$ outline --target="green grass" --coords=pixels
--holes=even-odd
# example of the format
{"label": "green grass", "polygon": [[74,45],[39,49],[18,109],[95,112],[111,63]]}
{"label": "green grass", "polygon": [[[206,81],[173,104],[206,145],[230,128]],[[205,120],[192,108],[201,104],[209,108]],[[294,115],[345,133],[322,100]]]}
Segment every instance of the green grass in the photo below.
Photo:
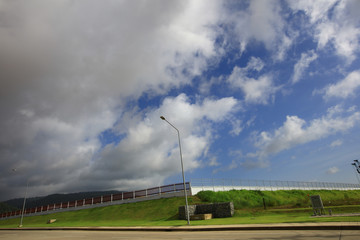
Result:
{"label": "green grass", "polygon": [[311,204],[309,198],[312,195],[320,195],[325,206],[330,205],[334,206],[341,205],[347,205],[360,204],[360,191],[358,190],[351,191],[327,190],[290,190],[268,191],[260,191],[238,190],[232,190],[230,191],[220,191],[220,192],[204,191],[200,192],[196,195],[204,202],[220,202],[233,201],[236,209],[249,208],[258,208],[263,207],[263,198],[265,201],[267,207],[281,207],[290,208],[307,207]]}
{"label": "green grass", "polygon": [[[209,225],[242,224],[279,223],[304,222],[337,222],[341,221],[352,222],[360,222],[360,217],[337,217],[311,218],[312,210],[309,206],[310,202],[307,196],[308,192],[280,191],[274,192],[244,191],[217,192],[216,193],[204,192],[189,198],[189,204],[196,204],[210,202],[234,201],[235,205],[235,215],[231,218],[214,219],[203,221],[192,221],[191,225]],[[186,221],[178,220],[178,207],[185,204],[184,198],[170,198],[118,205],[51,214],[47,215],[28,217],[24,217],[23,223],[24,227],[76,227],[99,226],[179,226],[186,225]],[[340,205],[339,197],[341,193],[321,193],[325,206],[332,209],[333,214],[348,213],[360,213],[360,205],[353,205],[333,206]],[[13,228],[19,225],[20,218],[14,219],[0,220],[0,228]],[[355,197],[360,191],[347,191],[347,199],[344,199],[343,203],[356,203]],[[262,199],[264,196],[272,207],[268,206],[267,210],[263,210]],[[50,225],[46,223],[48,219],[57,219],[57,221]],[[297,203],[307,206],[300,208]],[[329,198],[331,205],[327,202]],[[306,197],[306,201],[302,199]],[[293,199],[291,202],[289,198]]]}
{"label": "green grass", "polygon": [[[73,211],[57,213],[46,215],[28,217],[24,217],[23,224],[24,226],[33,227],[63,227],[100,226],[142,226],[177,225],[182,225],[186,221],[177,220],[178,206],[183,205],[185,202],[183,198],[171,198],[165,199],[153,200],[135,203],[118,205]],[[21,219],[17,218],[16,219],[0,220],[0,227],[16,227]],[[196,204],[201,202],[195,197],[191,197],[189,200],[189,204]],[[57,221],[50,225],[46,223],[48,219],[57,219]]]}

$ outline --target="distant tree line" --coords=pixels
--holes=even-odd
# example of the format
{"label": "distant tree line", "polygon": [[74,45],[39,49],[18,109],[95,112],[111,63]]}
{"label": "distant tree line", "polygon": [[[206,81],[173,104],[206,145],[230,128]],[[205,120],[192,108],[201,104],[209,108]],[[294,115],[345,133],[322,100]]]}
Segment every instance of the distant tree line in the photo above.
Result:
{"label": "distant tree line", "polygon": [[[98,191],[96,192],[82,192],[78,193],[60,194],[54,194],[43,197],[38,197],[28,198],[26,201],[26,208],[31,208],[41,206],[52,205],[50,204],[72,201],[86,199],[94,197],[104,196],[113,194],[122,193],[119,191]],[[12,211],[22,209],[24,198],[16,198],[18,199],[13,199],[0,203],[0,213]]]}
{"label": "distant tree line", "polygon": [[2,202],[1,204],[0,202],[0,213],[3,213],[12,211],[17,210],[17,208],[8,204]]}

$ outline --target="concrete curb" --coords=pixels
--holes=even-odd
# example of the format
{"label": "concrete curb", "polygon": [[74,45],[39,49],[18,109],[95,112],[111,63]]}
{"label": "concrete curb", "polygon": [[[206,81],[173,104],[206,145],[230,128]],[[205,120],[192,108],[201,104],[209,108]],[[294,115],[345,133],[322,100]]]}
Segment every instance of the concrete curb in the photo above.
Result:
{"label": "concrete curb", "polygon": [[360,230],[360,222],[342,222],[334,223],[300,223],[278,224],[254,224],[232,225],[217,225],[195,226],[182,226],[160,227],[92,227],[58,227],[26,228],[0,228],[0,230],[29,231],[164,231],[168,232],[185,231],[241,231],[264,230]]}

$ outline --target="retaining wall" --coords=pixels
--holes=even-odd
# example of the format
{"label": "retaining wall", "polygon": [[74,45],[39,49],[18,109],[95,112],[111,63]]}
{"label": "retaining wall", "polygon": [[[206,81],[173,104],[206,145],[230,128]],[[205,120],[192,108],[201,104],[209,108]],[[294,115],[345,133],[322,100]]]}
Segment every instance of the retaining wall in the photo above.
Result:
{"label": "retaining wall", "polygon": [[[207,214],[211,213],[212,214],[214,218],[219,218],[232,217],[234,214],[234,206],[233,202],[226,202],[222,203],[203,204],[195,205],[189,205],[189,216],[195,215],[198,214]],[[186,215],[185,206],[180,206],[179,209],[179,219],[186,220]]]}

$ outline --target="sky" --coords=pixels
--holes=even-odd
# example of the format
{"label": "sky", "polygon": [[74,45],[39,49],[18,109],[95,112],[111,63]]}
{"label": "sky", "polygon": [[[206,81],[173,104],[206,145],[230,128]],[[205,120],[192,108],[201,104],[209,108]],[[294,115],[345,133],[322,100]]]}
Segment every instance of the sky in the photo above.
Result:
{"label": "sky", "polygon": [[23,196],[28,183],[28,196],[42,196],[50,194],[102,190],[133,190],[173,183],[182,182],[177,131],[159,117],[163,116],[179,129],[186,180],[213,178],[358,183],[352,161],[360,158],[360,0],[254,0],[250,1],[212,0],[135,0],[53,0],[0,0],[0,201]]}

